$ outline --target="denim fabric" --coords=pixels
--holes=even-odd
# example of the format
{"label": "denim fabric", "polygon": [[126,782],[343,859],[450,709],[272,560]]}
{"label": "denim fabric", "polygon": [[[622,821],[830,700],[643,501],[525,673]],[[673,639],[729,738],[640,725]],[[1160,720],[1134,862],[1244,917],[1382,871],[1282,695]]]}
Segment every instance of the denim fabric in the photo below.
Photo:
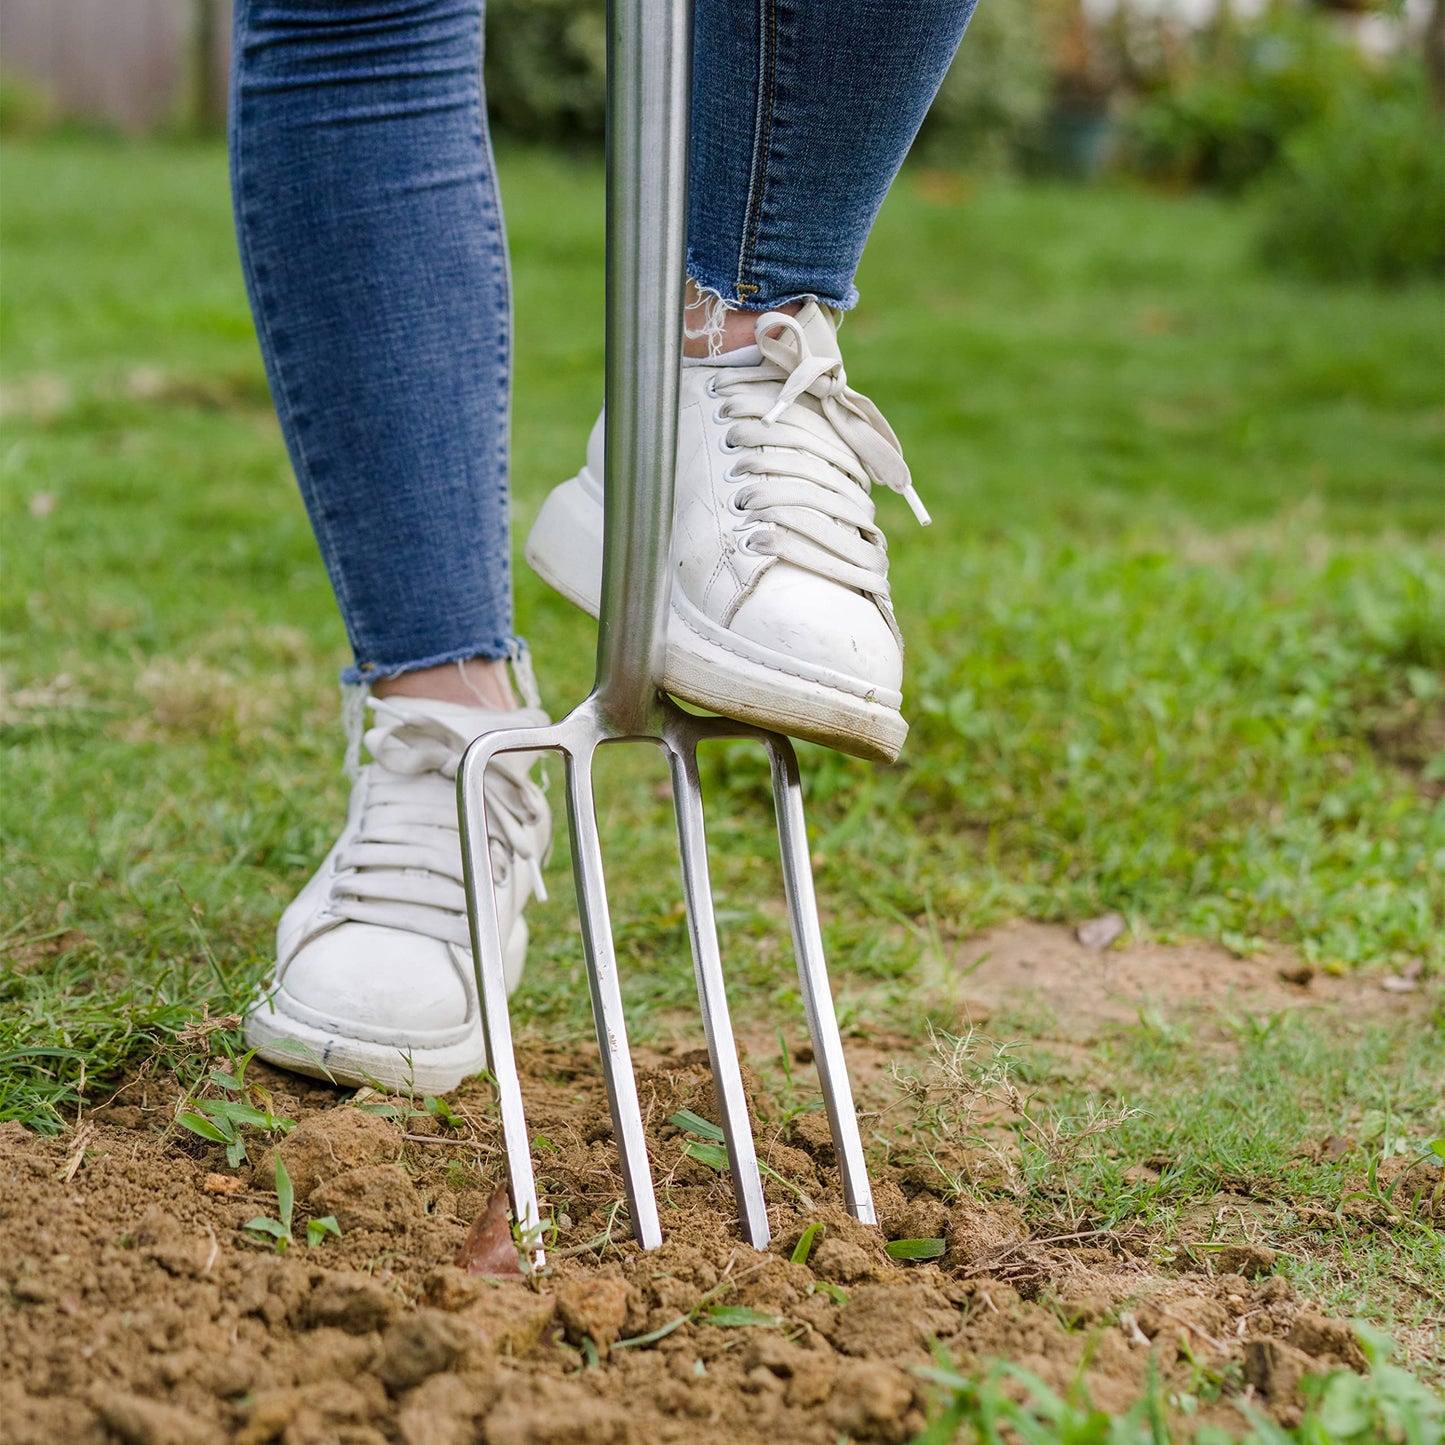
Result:
{"label": "denim fabric", "polygon": [[859,299],[853,281],[867,237],[889,188],[950,65],[977,0],[695,0],[694,94],[689,197],[688,272],[701,287],[742,309],[761,310],[810,295],[845,310]]}
{"label": "denim fabric", "polygon": [[[231,116],[232,189],[242,264],[279,421],[356,656],[342,680],[361,682],[459,659],[505,657],[514,649],[507,502],[510,294],[504,230],[479,81],[482,0],[236,0]],[[697,0],[689,274],[728,304],[758,310],[809,294],[844,308],[856,303],[853,275],[877,211],[950,61],[976,0]]]}

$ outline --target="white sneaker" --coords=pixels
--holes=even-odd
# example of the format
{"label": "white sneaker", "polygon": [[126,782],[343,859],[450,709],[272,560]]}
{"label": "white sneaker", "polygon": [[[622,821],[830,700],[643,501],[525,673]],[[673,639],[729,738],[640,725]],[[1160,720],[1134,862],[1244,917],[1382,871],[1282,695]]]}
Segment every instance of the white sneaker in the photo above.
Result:
{"label": "white sneaker", "polygon": [[[767,312],[756,322],[757,347],[682,369],[672,557],[674,580],[664,681],[667,692],[701,707],[874,759],[896,758],[908,731],[901,713],[902,639],[890,604],[885,537],[875,523],[871,486],[878,482],[906,496],[920,521],[927,522],[894,434],[873,403],[847,386],[832,313],[810,301],[796,317]],[[602,558],[602,418],[598,418],[582,472],[550,493],[526,542],[525,557],[544,581],[595,617],[599,606]]]}
{"label": "white sneaker", "polygon": [[[454,778],[463,752],[472,739],[488,729],[547,725],[541,708],[501,712],[418,698],[369,699],[375,722],[364,738],[373,761],[362,769],[351,794],[347,820],[337,844],[279,921],[275,979],[246,1015],[245,1038],[263,1059],[287,1069],[352,1085],[376,1082],[390,1089],[442,1094],[485,1067],[486,1060],[468,931]],[[540,873],[552,836],[547,799],[529,774],[536,754],[503,754],[487,770],[486,793],[491,850],[509,990],[519,982],[528,936],[522,911],[532,894],[545,896]]]}

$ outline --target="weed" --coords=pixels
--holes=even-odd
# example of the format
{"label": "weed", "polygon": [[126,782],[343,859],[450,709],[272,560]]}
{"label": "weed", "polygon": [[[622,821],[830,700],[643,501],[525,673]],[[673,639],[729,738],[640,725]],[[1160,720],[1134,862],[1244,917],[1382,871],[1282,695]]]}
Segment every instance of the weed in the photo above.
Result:
{"label": "weed", "polygon": [[[275,1184],[278,1203],[278,1217],[258,1216],[247,1222],[242,1228],[249,1234],[261,1240],[269,1240],[276,1253],[283,1253],[294,1242],[293,1225],[295,1203],[294,1186],[283,1160],[278,1151],[275,1161]],[[339,1237],[342,1232],[335,1216],[327,1215],[308,1220],[306,1227],[306,1244],[313,1248],[321,1244],[328,1235]]]}

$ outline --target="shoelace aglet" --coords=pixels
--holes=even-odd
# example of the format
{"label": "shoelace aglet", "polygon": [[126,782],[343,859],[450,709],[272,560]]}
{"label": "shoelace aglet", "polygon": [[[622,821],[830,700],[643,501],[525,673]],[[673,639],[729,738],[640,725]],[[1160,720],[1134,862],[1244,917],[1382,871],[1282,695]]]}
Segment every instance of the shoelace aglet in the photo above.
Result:
{"label": "shoelace aglet", "polygon": [[548,898],[548,893],[544,881],[541,866],[534,856],[527,859],[532,881],[534,896],[538,902],[545,902]]}
{"label": "shoelace aglet", "polygon": [[931,516],[913,486],[910,482],[900,493],[907,502],[920,525],[925,526],[931,525]]}

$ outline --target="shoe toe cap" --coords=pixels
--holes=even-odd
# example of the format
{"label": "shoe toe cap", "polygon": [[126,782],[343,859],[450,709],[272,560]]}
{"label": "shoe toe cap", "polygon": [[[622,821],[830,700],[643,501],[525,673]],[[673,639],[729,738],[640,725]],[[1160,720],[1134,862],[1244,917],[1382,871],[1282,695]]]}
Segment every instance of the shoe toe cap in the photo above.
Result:
{"label": "shoe toe cap", "polygon": [[418,1042],[440,1038],[473,1027],[477,1020],[470,993],[448,943],[395,929],[349,922],[307,941],[284,968],[276,1005],[316,1026],[335,1029],[352,1037]]}
{"label": "shoe toe cap", "polygon": [[771,567],[735,613],[728,627],[731,632],[816,670],[833,673],[884,694],[897,694],[902,684],[902,649],[890,624],[875,599],[782,561]]}

